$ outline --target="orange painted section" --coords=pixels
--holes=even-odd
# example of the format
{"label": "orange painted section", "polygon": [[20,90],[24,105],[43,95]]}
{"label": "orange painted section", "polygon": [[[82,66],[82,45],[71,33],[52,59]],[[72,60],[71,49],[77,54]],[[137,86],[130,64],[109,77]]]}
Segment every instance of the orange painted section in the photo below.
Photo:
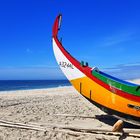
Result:
{"label": "orange painted section", "polygon": [[140,110],[132,109],[134,108],[129,108],[128,105],[129,104],[137,106],[140,106],[140,103],[138,102],[132,101],[123,97],[120,96],[106,89],[90,79],[91,78],[86,77],[82,77],[84,78],[81,78],[73,80],[70,81],[75,88],[80,92],[80,82],[81,84],[81,94],[95,102],[106,107],[117,111],[120,112],[130,115],[138,117],[140,117]]}

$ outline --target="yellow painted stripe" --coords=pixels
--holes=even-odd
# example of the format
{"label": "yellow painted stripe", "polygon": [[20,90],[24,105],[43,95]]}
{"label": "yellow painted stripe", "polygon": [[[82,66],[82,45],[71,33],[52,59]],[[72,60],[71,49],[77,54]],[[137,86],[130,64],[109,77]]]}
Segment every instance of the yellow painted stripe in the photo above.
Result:
{"label": "yellow painted stripe", "polygon": [[[82,94],[86,97],[90,99],[91,97],[91,100],[96,102],[97,103],[114,110],[130,115],[137,116],[135,117],[140,117],[140,111],[138,110],[133,109],[128,107],[128,104],[131,104],[136,106],[140,106],[140,103],[138,102],[132,101],[130,100],[113,93],[110,91],[101,86],[87,77],[82,77],[84,78],[81,78],[73,80],[70,81],[75,88],[80,92],[80,82],[81,84],[81,94]],[[90,94],[91,92],[91,96]]]}

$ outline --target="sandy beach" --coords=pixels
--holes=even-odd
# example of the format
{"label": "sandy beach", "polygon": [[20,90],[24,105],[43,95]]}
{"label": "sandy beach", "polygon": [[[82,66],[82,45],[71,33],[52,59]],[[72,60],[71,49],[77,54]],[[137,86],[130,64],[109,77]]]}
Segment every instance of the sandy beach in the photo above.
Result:
{"label": "sandy beach", "polygon": [[[84,130],[97,129],[101,129],[111,131],[113,125],[117,120],[114,118],[109,116],[97,108],[88,101],[83,97],[72,87],[68,86],[69,87],[62,87],[46,89],[32,90],[22,90],[16,91],[0,92],[0,140],[92,140],[96,139],[99,140],[117,140],[121,139],[132,140],[138,140],[139,138],[131,136],[122,136],[119,134],[111,135],[113,134],[99,132],[99,133],[93,132],[88,132]],[[83,131],[78,131],[78,128],[83,128]],[[126,123],[126,127],[131,128],[131,124],[129,127]]]}

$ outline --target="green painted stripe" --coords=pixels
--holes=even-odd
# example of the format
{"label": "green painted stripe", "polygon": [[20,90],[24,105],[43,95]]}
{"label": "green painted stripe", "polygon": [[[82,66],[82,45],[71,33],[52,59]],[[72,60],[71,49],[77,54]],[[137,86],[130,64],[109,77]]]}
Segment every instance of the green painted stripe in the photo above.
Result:
{"label": "green painted stripe", "polygon": [[138,90],[137,91],[138,86],[135,86],[127,85],[123,83],[113,80],[112,79],[105,76],[96,71],[93,70],[92,72],[92,76],[93,74],[94,76],[102,81],[107,84],[111,86],[109,87],[113,87],[121,90],[128,93],[138,96],[140,96],[140,89]]}

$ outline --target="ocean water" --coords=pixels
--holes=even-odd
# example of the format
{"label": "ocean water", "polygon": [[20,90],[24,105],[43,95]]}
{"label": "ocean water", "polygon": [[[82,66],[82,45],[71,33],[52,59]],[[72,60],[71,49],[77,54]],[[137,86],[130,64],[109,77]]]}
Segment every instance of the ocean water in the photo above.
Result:
{"label": "ocean water", "polygon": [[5,91],[20,90],[36,89],[52,88],[55,87],[65,86],[69,86],[71,85],[69,81],[67,80],[0,80],[0,91]]}

